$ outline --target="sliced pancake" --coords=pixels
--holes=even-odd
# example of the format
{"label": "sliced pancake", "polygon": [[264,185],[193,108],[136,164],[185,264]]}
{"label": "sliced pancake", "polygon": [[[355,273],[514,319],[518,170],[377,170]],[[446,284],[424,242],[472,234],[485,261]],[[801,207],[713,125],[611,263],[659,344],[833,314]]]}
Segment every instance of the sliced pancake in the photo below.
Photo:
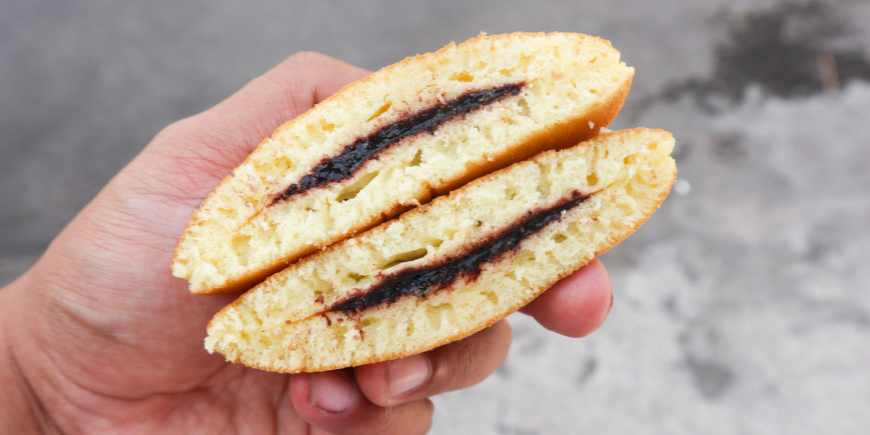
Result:
{"label": "sliced pancake", "polygon": [[207,198],[192,218],[180,241],[173,262],[173,275],[189,280],[191,292],[211,294],[242,291],[302,257],[373,226],[478,177],[546,150],[568,147],[594,135],[615,117],[627,94],[633,74],[606,40],[578,34],[514,34],[498,36],[482,36],[459,45],[450,45],[437,52],[406,59],[349,86],[277,130]]}
{"label": "sliced pancake", "polygon": [[523,306],[560,279],[572,273],[637,229],[660,205],[668,193],[677,173],[671,154],[674,143],[672,134],[659,130],[635,129],[606,133],[568,149],[547,152],[474,181],[448,195],[300,261],[263,282],[217,314],[208,326],[207,350],[225,355],[227,360],[266,370],[282,372],[319,371],[370,363],[421,352],[477,332]]}

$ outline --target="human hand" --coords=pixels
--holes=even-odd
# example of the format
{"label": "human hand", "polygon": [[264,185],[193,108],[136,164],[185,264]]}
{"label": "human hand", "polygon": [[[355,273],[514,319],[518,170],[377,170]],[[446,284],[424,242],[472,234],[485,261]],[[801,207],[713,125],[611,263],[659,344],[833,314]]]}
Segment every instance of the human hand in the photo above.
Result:
{"label": "human hand", "polygon": [[[216,433],[423,433],[430,427],[433,408],[427,397],[476,384],[502,364],[510,344],[511,330],[504,320],[470,337],[420,355],[341,371],[292,375],[269,373],[225,362],[221,355],[210,355],[202,348],[206,325],[212,315],[232,300],[232,296],[191,296],[185,282],[171,276],[169,266],[175,245],[188,219],[204,197],[272,131],[352,81],[364,77],[368,72],[320,54],[297,54],[210,110],[168,126],[128,166],[121,171],[52,243],[34,267],[0,293],[0,382],[14,387],[0,403],[0,432],[11,427],[78,433]],[[608,314],[613,297],[604,267],[597,259],[522,309],[547,328],[576,338],[594,331]]]}

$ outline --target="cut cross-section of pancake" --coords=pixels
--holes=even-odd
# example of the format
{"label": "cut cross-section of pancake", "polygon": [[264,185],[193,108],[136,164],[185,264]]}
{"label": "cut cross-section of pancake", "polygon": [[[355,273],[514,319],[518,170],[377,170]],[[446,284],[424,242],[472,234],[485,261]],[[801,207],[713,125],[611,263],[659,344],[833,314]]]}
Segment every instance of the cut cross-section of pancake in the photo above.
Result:
{"label": "cut cross-section of pancake", "polygon": [[467,336],[491,324],[524,305],[560,279],[572,273],[634,231],[661,205],[676,177],[676,165],[670,156],[674,143],[671,134],[660,130],[636,129],[605,133],[571,148],[547,152],[474,181],[448,195],[300,261],[263,282],[217,314],[208,327],[207,349],[225,355],[228,360],[267,370],[283,372],[318,371],[370,363],[418,353]]}
{"label": "cut cross-section of pancake", "polygon": [[180,241],[173,262],[173,274],[188,280],[193,293],[226,293],[244,290],[302,257],[380,223],[478,177],[546,150],[567,147],[595,135],[615,117],[627,94],[633,74],[606,40],[578,34],[512,34],[479,37],[459,45],[450,45],[437,52],[406,59],[349,86],[277,130],[207,198],[192,219]]}

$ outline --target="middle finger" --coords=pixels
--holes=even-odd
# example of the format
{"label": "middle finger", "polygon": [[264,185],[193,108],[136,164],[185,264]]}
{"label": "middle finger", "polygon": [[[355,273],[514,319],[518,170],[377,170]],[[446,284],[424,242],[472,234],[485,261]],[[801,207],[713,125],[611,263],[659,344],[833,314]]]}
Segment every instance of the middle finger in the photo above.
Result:
{"label": "middle finger", "polygon": [[506,359],[512,336],[511,327],[503,320],[465,339],[442,346],[425,353],[355,368],[355,378],[360,389],[369,400],[381,406],[392,406],[433,396],[445,392],[468,387],[481,381],[498,368]]}

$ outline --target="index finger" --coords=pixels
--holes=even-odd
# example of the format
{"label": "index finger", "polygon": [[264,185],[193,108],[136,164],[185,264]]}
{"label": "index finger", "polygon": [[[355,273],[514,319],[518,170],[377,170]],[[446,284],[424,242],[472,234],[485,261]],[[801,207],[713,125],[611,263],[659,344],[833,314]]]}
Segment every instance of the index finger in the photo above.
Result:
{"label": "index finger", "polygon": [[[303,113],[350,83],[366,76],[371,72],[315,52],[303,52],[292,56],[268,72],[252,81],[221,103],[199,114],[174,123],[162,131],[139,157],[136,167],[153,169],[148,178],[159,183],[155,190],[165,194],[172,191],[183,192],[186,199],[201,201],[215,185],[243,161],[262,141],[270,136],[279,126]],[[154,175],[153,168],[159,168],[159,173]]]}

